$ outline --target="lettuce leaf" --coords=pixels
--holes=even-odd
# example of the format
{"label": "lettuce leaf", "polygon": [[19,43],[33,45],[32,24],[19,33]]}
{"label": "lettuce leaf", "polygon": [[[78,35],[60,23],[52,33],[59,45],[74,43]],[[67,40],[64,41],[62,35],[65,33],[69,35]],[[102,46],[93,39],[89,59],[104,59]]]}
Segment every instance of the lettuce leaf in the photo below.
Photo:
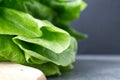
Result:
{"label": "lettuce leaf", "polygon": [[[1,7],[0,8],[0,49],[0,61],[7,61],[14,62],[18,63],[35,67],[42,70],[48,76],[57,74],[59,75],[61,74],[59,65],[60,66],[65,67],[72,64],[75,60],[75,57],[77,49],[77,43],[76,39],[75,39],[69,35],[69,33],[55,26],[49,22],[45,20],[39,20],[26,13],[22,12],[12,9]],[[46,65],[49,65],[48,69],[51,69],[49,70],[46,69]]]}
{"label": "lettuce leaf", "polygon": [[56,12],[55,12],[50,8],[47,6],[46,6],[43,4],[39,2],[37,1],[39,0],[4,0],[0,2],[0,6],[3,7],[5,7],[17,10],[28,13],[37,18],[45,20],[44,19],[51,21],[52,20],[54,20],[52,19],[56,17]]}
{"label": "lettuce leaf", "polygon": [[[18,44],[23,51],[24,51],[27,56],[26,57],[27,60],[26,60],[29,65],[30,66],[35,67],[41,70],[48,76],[54,75],[57,74],[55,75],[59,75],[62,73],[59,71],[64,71],[72,69],[72,67],[68,65],[72,65],[73,62],[75,62],[76,53],[77,49],[77,42],[73,37],[71,40],[71,43],[68,49],[67,49],[63,52],[59,54],[57,54],[43,47],[39,46],[35,44],[33,44],[27,43],[23,41],[17,40],[17,46]],[[30,46],[32,47],[29,47]]]}
{"label": "lettuce leaf", "polygon": [[31,67],[35,67],[39,69],[44,72],[44,74],[48,76],[55,75],[61,75],[61,72],[58,66],[52,63],[49,62],[41,65],[35,65]]}
{"label": "lettuce leaf", "polygon": [[[33,17],[28,14],[25,14],[22,12],[17,11],[10,9],[0,7],[0,27],[1,25],[0,30],[0,34],[3,34],[16,35],[28,37],[32,37],[30,38],[35,37],[40,37],[42,34],[42,32],[41,32],[39,27],[35,27],[39,25],[34,21]],[[30,23],[32,24],[29,24]]]}
{"label": "lettuce leaf", "polygon": [[[29,60],[31,57],[30,56],[32,56],[38,59],[35,60],[39,59],[46,62],[43,63],[50,62],[51,62],[58,65],[65,66],[69,65],[69,64],[74,62],[75,61],[75,57],[77,49],[77,43],[75,39],[73,38],[71,39],[71,43],[69,47],[65,50],[62,52],[58,54],[57,54],[54,52],[45,48],[46,47],[42,47],[40,46],[35,44],[27,43],[18,39],[14,38],[16,39],[14,39],[16,44],[26,53],[24,54],[28,54],[28,56],[29,54],[29,58],[27,58],[28,63],[29,61]],[[34,60],[30,60],[31,61],[32,61]],[[33,57],[32,59],[34,59]],[[30,46],[32,47],[29,47]],[[39,62],[38,63],[39,65]]]}
{"label": "lettuce leaf", "polygon": [[69,34],[63,30],[56,27],[50,23],[46,21],[43,21],[35,19],[31,16],[29,14],[25,14],[25,13],[9,9],[5,8],[0,8],[0,14],[3,16],[0,16],[0,23],[1,21],[0,26],[1,26],[0,29],[0,34],[17,35],[19,39],[26,40],[28,42],[34,43],[40,45],[49,49],[57,53],[59,53],[65,50],[70,44],[70,39],[71,39]]}
{"label": "lettuce leaf", "polygon": [[24,53],[23,52],[12,40],[13,36],[7,35],[0,35],[0,61],[9,61],[19,63],[24,64],[26,60],[25,59]]}
{"label": "lettuce leaf", "polygon": [[[87,5],[84,1],[85,0],[18,0],[20,1],[16,0],[4,0],[0,2],[0,6],[2,7],[6,7],[14,9],[25,12],[30,14],[36,18],[43,20],[45,19],[50,21],[55,25],[58,27],[63,29],[67,31],[71,35],[77,39],[82,39],[86,38],[87,37],[86,34],[82,34],[74,30],[72,29],[74,28],[65,27],[68,26],[70,22],[78,18],[79,17],[81,12],[85,9]],[[67,26],[60,27],[58,26],[61,25],[65,25]],[[66,29],[67,28],[69,29]],[[81,37],[82,35],[82,38]]]}
{"label": "lettuce leaf", "polygon": [[79,17],[80,10],[81,12],[83,9],[83,5],[82,7],[83,3],[83,0],[48,0],[50,1],[46,0],[38,0],[41,2],[46,5],[50,6],[56,13],[57,11],[58,17],[57,15],[58,19],[58,20],[63,21],[63,23],[71,21]]}
{"label": "lettuce leaf", "polygon": [[0,0],[0,62],[2,61],[6,61],[18,63],[25,65],[34,67],[39,69],[43,71],[44,72],[46,76],[57,75],[61,75],[61,72],[69,70],[73,68],[72,63],[76,61],[75,60],[77,49],[77,40],[79,39],[81,40],[87,38],[87,35],[76,31],[72,28],[69,25],[70,22],[78,18],[79,17],[81,12],[85,9],[87,5],[85,1],[83,0]]}

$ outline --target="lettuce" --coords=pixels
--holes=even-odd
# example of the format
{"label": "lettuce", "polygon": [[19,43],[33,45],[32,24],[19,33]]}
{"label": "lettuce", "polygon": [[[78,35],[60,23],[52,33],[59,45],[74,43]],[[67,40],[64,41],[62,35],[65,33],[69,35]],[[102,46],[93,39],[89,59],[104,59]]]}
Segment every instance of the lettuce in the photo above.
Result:
{"label": "lettuce", "polygon": [[[0,2],[0,6],[3,7],[11,8],[14,9],[25,12],[30,14],[36,18],[43,20],[46,19],[44,20],[49,20],[51,22],[56,26],[67,31],[70,35],[75,37],[77,39],[83,39],[87,38],[87,35],[85,34],[80,33],[74,30],[70,27],[69,28],[69,23],[74,20],[78,18],[80,13],[81,12],[85,9],[87,5],[84,1],[85,0],[18,0],[20,1],[16,0],[4,0]],[[63,26],[60,26],[61,25]]]}
{"label": "lettuce", "polygon": [[[31,64],[36,64],[40,66],[44,64],[45,63],[51,62],[52,64],[54,63],[57,67],[60,66],[66,66],[72,63],[75,59],[75,55],[77,47],[76,41],[65,31],[56,27],[49,22],[48,21],[44,21],[33,18],[31,15],[21,12],[11,9],[0,7],[0,15],[1,13],[0,20],[0,57],[4,58],[6,60],[4,61],[9,61],[24,64],[26,65]],[[3,61],[3,59],[0,60]],[[62,60],[66,59],[65,60],[65,61]],[[49,73],[48,75],[50,75]]]}
{"label": "lettuce", "polygon": [[43,71],[46,75],[46,76],[57,75],[61,75],[61,72],[64,71],[72,69],[72,63],[76,61],[75,60],[77,49],[77,40],[75,39],[80,39],[80,40],[85,38],[88,36],[85,34],[79,33],[69,27],[69,23],[73,20],[77,19],[79,17],[79,13],[83,11],[87,5],[86,4],[83,0],[0,0],[0,61],[12,62],[21,64],[34,67],[39,69]]}
{"label": "lettuce", "polygon": [[23,64],[24,62],[25,64],[25,58],[22,50],[16,45],[14,43],[12,40],[12,37],[14,36],[4,35],[0,35],[0,61],[9,61]]}

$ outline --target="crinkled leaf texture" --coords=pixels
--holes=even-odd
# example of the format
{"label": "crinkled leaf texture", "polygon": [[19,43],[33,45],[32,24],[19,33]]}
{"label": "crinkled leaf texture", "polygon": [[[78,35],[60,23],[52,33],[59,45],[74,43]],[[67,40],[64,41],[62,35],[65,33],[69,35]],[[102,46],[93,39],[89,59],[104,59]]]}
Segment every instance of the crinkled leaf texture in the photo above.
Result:
{"label": "crinkled leaf texture", "polygon": [[12,35],[16,35],[19,39],[24,40],[28,42],[43,46],[44,47],[45,47],[53,51],[54,52],[59,53],[65,50],[66,49],[67,49],[70,44],[70,39],[71,39],[69,34],[63,30],[60,29],[56,27],[50,23],[46,21],[43,21],[35,19],[31,16],[22,12],[17,11],[5,8],[0,8],[0,34]]}
{"label": "crinkled leaf texture", "polygon": [[[11,9],[0,7],[0,61],[9,61],[23,64],[35,67],[41,69],[48,76],[57,74],[60,75],[60,70],[59,66],[65,67],[72,64],[75,60],[75,56],[77,48],[77,44],[76,40],[72,37],[65,31],[56,27],[49,22],[48,21],[44,21],[33,18],[31,15],[18,11]],[[47,68],[48,66],[48,70]]]}
{"label": "crinkled leaf texture", "polygon": [[75,19],[79,17],[79,13],[83,11],[85,9],[86,5],[87,4],[83,1],[85,0],[3,0],[0,2],[0,6],[5,7],[11,8],[22,11],[29,13],[35,17],[42,19],[52,20],[57,19],[55,20],[60,20],[64,22],[70,22],[70,21]]}
{"label": "crinkled leaf texture", "polygon": [[12,40],[13,36],[7,35],[0,35],[0,61],[10,61],[23,64],[26,60],[25,59],[23,52],[18,46],[14,44]]}
{"label": "crinkled leaf texture", "polygon": [[[3,7],[5,7],[14,9],[25,12],[30,14],[36,18],[43,20],[48,20],[52,22],[52,23],[58,27],[63,29],[67,31],[71,35],[77,39],[81,39],[79,40],[86,38],[87,36],[86,34],[82,34],[78,32],[77,32],[69,27],[67,27],[71,21],[72,21],[78,18],[79,17],[81,12],[85,9],[87,5],[84,0],[3,0],[0,2],[0,6]],[[63,25],[65,26],[60,26],[58,25]]]}

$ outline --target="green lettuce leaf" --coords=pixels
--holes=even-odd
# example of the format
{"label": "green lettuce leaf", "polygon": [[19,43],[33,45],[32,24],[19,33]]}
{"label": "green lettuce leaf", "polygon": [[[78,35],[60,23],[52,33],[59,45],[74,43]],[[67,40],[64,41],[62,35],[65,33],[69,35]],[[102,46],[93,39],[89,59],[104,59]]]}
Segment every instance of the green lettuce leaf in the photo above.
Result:
{"label": "green lettuce leaf", "polygon": [[37,68],[41,70],[45,73],[46,76],[57,75],[61,75],[61,72],[69,70],[73,68],[72,64],[75,60],[77,49],[77,43],[76,39],[80,39],[81,40],[87,38],[86,34],[79,33],[74,30],[70,28],[69,23],[79,17],[81,12],[85,9],[87,5],[84,1],[85,0],[0,0],[0,62],[2,61],[6,61],[18,63],[30,66]]}
{"label": "green lettuce leaf", "polygon": [[[42,32],[41,32],[39,27],[35,27],[39,25],[34,21],[33,17],[28,14],[26,14],[22,12],[17,11],[10,9],[0,7],[0,34],[3,34],[16,35],[28,37],[40,37],[42,34]],[[32,24],[29,24],[30,23]]]}
{"label": "green lettuce leaf", "polygon": [[71,22],[70,21],[75,19],[79,17],[79,14],[82,10],[83,12],[83,8],[84,10],[86,6],[85,7],[85,2],[82,0],[37,0],[40,2],[45,5],[50,7],[52,9],[57,13],[57,18],[54,18],[59,20],[62,21],[63,21],[63,23],[67,22]]}
{"label": "green lettuce leaf", "polygon": [[58,66],[52,63],[49,62],[41,65],[33,65],[35,66],[31,65],[30,66],[40,69],[43,73],[44,71],[44,74],[48,76],[57,75],[61,75],[61,72]]}
{"label": "green lettuce leaf", "polygon": [[86,2],[82,0],[81,7],[81,12],[87,7],[87,3]]}
{"label": "green lettuce leaf", "polygon": [[[0,46],[0,61],[7,61],[14,62],[18,63],[35,67],[42,70],[48,76],[57,74],[59,75],[61,74],[59,66],[66,67],[69,65],[71,65],[75,60],[76,53],[77,49],[77,43],[76,39],[75,39],[69,35],[69,33],[63,30],[58,28],[49,22],[45,20],[39,20],[34,18],[28,14],[23,12],[18,11],[11,9],[0,7],[0,44],[3,44],[1,45]],[[45,67],[49,66],[48,69]],[[70,69],[69,67],[68,69]],[[49,69],[51,70],[48,70]]]}
{"label": "green lettuce leaf", "polygon": [[[60,28],[59,25],[67,25],[62,27],[62,30],[63,29],[70,33],[70,35],[71,35],[77,39],[78,39],[82,40],[81,39],[86,38],[86,35],[80,33],[71,28],[67,27],[66,26],[68,26],[70,22],[78,18],[79,17],[81,12],[85,9],[87,5],[84,1],[85,0],[18,0],[20,1],[16,0],[4,0],[0,2],[0,6],[2,7],[6,7],[14,9],[25,12],[30,14],[36,18],[44,20],[45,19],[50,21],[55,25]],[[82,35],[82,38],[81,37]]]}
{"label": "green lettuce leaf", "polygon": [[36,0],[4,0],[0,2],[0,6],[3,7],[11,8],[17,10],[22,11],[28,13],[37,18],[42,19],[46,19],[50,21],[54,19],[53,18],[57,17],[56,16],[56,12],[55,12],[50,8],[49,7],[44,5],[44,4],[41,3]]}
{"label": "green lettuce leaf", "polygon": [[42,19],[52,20],[57,19],[55,20],[60,20],[64,22],[68,22],[75,19],[79,17],[79,13],[83,11],[85,9],[86,5],[86,3],[82,0],[18,0],[20,1],[16,0],[4,0],[0,2],[0,6],[5,7],[11,8],[22,11],[26,12],[34,16],[35,17]]}
{"label": "green lettuce leaf", "polygon": [[0,34],[17,35],[19,39],[25,40],[25,41],[37,44],[47,48],[57,53],[59,53],[63,51],[68,48],[68,47],[70,44],[70,39],[71,39],[69,34],[66,32],[56,27],[50,23],[46,21],[43,21],[35,19],[31,16],[27,14],[17,11],[5,8],[0,8],[0,14],[3,16],[0,16]]}
{"label": "green lettuce leaf", "polygon": [[7,61],[19,63],[24,64],[26,60],[25,59],[24,53],[23,52],[12,40],[13,36],[7,35],[0,35],[0,61]]}
{"label": "green lettuce leaf", "polygon": [[[68,49],[67,49],[63,52],[59,54],[57,54],[43,47],[39,46],[35,44],[28,43],[17,39],[15,37],[15,41],[18,46],[26,53],[24,54],[28,56],[26,56],[27,65],[34,67],[35,67],[41,70],[48,76],[54,75],[57,74],[55,75],[59,75],[62,73],[59,71],[65,71],[69,70],[73,68],[72,65],[72,64],[75,60],[77,48],[77,43],[75,39],[73,38],[72,37],[71,44]],[[51,65],[53,66],[50,66]]]}
{"label": "green lettuce leaf", "polygon": [[[47,48],[34,44],[31,44],[21,40],[19,38],[15,37],[14,40],[17,45],[26,53],[24,54],[29,54],[26,56],[28,57],[27,60],[27,61],[32,58],[30,56],[32,56],[36,58],[37,58],[36,61],[37,62],[37,59],[40,59],[41,61],[45,61],[43,63],[49,62],[53,62],[55,64],[63,66],[66,66],[74,62],[75,60],[76,53],[77,49],[77,43],[75,39],[73,38],[71,39],[71,43],[69,47],[65,50],[62,52],[58,54],[56,54],[56,53],[52,51],[47,49]],[[38,62],[38,64],[41,64],[41,62]],[[35,60],[29,60],[31,61],[35,61]],[[29,58],[28,56],[29,55]]]}

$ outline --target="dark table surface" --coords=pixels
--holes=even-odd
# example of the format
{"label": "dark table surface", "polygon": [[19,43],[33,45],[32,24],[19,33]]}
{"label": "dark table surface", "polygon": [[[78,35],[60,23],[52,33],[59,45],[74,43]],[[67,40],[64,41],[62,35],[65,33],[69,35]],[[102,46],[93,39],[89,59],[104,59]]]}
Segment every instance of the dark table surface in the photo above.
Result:
{"label": "dark table surface", "polygon": [[74,65],[74,69],[68,72],[63,73],[62,76],[56,77],[49,77],[48,80],[120,80],[120,56],[111,56],[113,55],[109,56],[111,55],[107,56],[97,56],[93,55],[95,56],[87,55],[86,56],[80,55],[82,56],[77,56],[77,60]]}

